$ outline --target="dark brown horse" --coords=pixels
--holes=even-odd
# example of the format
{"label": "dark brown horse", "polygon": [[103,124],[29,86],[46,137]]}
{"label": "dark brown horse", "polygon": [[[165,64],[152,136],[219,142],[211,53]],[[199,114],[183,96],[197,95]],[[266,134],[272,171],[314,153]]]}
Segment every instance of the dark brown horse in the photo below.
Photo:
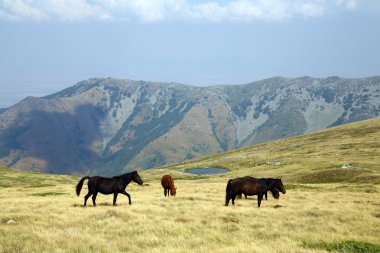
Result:
{"label": "dark brown horse", "polygon": [[[275,199],[279,199],[279,194],[280,190],[277,189],[280,188],[281,190],[281,192],[286,192],[283,185],[278,182],[278,179],[270,178],[259,178],[259,180],[261,180],[265,181],[265,185],[266,184],[269,192],[270,190],[272,194]],[[246,197],[244,198],[247,199],[248,194],[244,193],[239,193],[237,196],[240,200],[242,198],[242,194]],[[264,195],[266,200],[268,199],[267,197],[267,193],[266,191]],[[247,176],[247,177],[248,179],[253,177]],[[244,176],[243,178],[245,178]]]}
{"label": "dark brown horse", "polygon": [[[272,195],[275,199],[279,199],[279,190],[276,188],[271,189],[273,190],[269,190],[272,194]],[[240,193],[237,196],[238,199],[242,199],[242,195],[244,195],[245,199],[248,199],[248,196],[245,192],[244,194]],[[265,200],[268,200],[267,193],[266,191],[263,196],[263,199],[265,195]]]}
{"label": "dark brown horse", "polygon": [[165,197],[171,195],[171,196],[175,196],[176,194],[176,187],[174,185],[174,181],[172,177],[173,176],[168,175],[164,175],[161,180],[161,184],[164,189],[164,193]]}
{"label": "dark brown horse", "polygon": [[281,179],[265,178],[259,179],[248,176],[244,176],[246,177],[237,178],[229,180],[227,184],[226,191],[226,200],[225,204],[227,207],[231,198],[233,206],[235,199],[238,194],[251,195],[258,195],[258,207],[260,207],[263,196],[267,193],[268,190],[272,192],[273,196],[278,198],[279,196],[278,191],[280,191],[285,195],[286,191],[282,183]]}
{"label": "dark brown horse", "polygon": [[130,195],[125,190],[128,184],[132,181],[142,186],[143,182],[136,170],[132,172],[123,174],[124,175],[116,176],[111,178],[107,178],[98,176],[91,177],[87,176],[81,179],[76,186],[76,194],[79,196],[81,190],[85,179],[89,179],[88,184],[88,194],[84,198],[84,206],[86,206],[87,199],[92,195],[93,206],[96,206],[96,197],[99,192],[103,194],[114,194],[113,205],[116,205],[116,200],[119,193],[123,194],[127,196],[129,200],[129,205],[131,205],[131,199]]}

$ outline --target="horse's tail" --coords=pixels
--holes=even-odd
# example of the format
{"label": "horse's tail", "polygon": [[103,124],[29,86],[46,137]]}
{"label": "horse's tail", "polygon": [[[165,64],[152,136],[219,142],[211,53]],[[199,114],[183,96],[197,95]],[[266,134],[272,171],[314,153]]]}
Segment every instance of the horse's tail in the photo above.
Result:
{"label": "horse's tail", "polygon": [[76,193],[78,197],[80,194],[80,192],[82,188],[84,180],[89,179],[91,178],[89,176],[85,176],[87,177],[84,177],[80,180],[76,186]]}
{"label": "horse's tail", "polygon": [[226,198],[225,205],[228,206],[229,201],[231,197],[230,198],[232,187],[232,179],[230,179],[227,184],[226,189]]}

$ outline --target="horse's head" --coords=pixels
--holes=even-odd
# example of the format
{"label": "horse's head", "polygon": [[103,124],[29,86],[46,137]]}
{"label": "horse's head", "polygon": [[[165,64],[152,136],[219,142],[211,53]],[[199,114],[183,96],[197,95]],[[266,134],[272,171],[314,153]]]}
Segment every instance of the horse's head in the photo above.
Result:
{"label": "horse's head", "polygon": [[133,171],[132,174],[132,180],[136,183],[140,185],[144,184],[143,183],[143,181],[138,174],[137,171]]}
{"label": "horse's head", "polygon": [[174,187],[170,189],[172,190],[170,191],[171,195],[171,196],[175,196],[176,194],[176,189],[178,188]]}
{"label": "horse's head", "polygon": [[272,188],[274,189],[270,190],[272,194],[275,199],[279,199],[280,195],[279,194],[279,190],[276,188]]}
{"label": "horse's head", "polygon": [[276,185],[275,187],[284,194],[286,194],[286,190],[282,183],[282,180],[280,179],[276,179]]}

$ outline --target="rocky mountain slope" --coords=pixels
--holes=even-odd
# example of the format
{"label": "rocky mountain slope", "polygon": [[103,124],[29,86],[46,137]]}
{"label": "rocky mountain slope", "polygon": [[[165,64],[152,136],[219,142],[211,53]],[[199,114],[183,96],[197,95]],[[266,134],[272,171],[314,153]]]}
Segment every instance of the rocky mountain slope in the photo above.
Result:
{"label": "rocky mountain slope", "polygon": [[230,85],[203,87],[188,86],[175,83],[160,83],[113,79],[89,79],[62,91],[42,98],[29,97],[0,113],[0,165],[54,173],[114,175],[124,170],[149,167],[176,162],[191,158],[314,131],[328,127],[375,117],[380,115],[380,76],[360,79],[344,79],[336,77],[321,79],[307,77],[295,78],[276,77],[243,85]]}

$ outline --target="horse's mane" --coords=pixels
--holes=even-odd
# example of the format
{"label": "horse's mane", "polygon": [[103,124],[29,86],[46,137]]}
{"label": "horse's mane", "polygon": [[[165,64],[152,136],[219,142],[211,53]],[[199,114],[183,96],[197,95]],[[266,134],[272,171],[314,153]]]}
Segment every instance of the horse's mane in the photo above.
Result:
{"label": "horse's mane", "polygon": [[121,175],[115,177],[124,177],[132,175],[132,174],[137,172],[136,169],[135,171],[129,172],[127,172]]}

